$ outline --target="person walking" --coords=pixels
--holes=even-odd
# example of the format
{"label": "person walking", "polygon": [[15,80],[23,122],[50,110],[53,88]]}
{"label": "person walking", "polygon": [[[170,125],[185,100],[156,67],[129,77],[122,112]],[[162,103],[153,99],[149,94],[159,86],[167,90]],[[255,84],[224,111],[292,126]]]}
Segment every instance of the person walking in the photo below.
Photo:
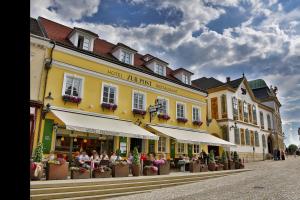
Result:
{"label": "person walking", "polygon": [[277,159],[280,160],[281,160],[281,155],[280,154],[281,152],[278,148],[277,150]]}

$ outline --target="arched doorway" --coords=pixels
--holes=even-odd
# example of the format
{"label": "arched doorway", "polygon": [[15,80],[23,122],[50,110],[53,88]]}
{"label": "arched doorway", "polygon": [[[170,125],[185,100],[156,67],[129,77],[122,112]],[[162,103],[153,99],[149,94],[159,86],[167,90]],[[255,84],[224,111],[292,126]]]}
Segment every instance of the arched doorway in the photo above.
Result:
{"label": "arched doorway", "polygon": [[271,136],[268,136],[268,153],[274,154],[273,153],[273,140]]}

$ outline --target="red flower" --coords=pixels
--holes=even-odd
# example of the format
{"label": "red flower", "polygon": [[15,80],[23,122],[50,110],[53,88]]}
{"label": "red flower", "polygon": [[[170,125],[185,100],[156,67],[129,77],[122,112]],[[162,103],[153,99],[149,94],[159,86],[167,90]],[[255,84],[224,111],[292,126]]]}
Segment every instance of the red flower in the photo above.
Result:
{"label": "red flower", "polygon": [[158,114],[158,118],[168,120],[170,119],[170,116],[166,114]]}
{"label": "red flower", "polygon": [[80,103],[82,99],[80,97],[76,97],[67,95],[63,95],[63,100],[67,102]]}
{"label": "red flower", "polygon": [[132,111],[134,114],[145,115],[146,113],[147,112],[143,110],[133,109],[133,111]]}
{"label": "red flower", "polygon": [[117,109],[117,105],[116,104],[102,103],[101,106],[103,108],[110,109],[108,110],[113,110],[113,111]]}

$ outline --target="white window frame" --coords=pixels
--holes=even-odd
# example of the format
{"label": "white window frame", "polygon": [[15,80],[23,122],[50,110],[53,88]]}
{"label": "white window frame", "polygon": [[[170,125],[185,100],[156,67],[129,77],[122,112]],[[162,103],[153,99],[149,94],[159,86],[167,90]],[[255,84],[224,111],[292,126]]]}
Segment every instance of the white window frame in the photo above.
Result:
{"label": "white window frame", "polygon": [[[165,100],[166,102],[166,114],[169,115],[169,99],[168,99],[164,97],[158,96],[157,99],[161,100]],[[159,109],[157,113],[160,114]]]}
{"label": "white window frame", "polygon": [[[177,148],[176,149],[177,153],[181,153],[184,154],[185,152],[185,143],[177,143]],[[180,145],[183,145],[183,149],[182,149]],[[177,150],[181,149],[180,150],[180,151]],[[180,148],[179,149],[179,147],[180,147]],[[183,151],[182,152],[182,150],[183,150]]]}
{"label": "white window frame", "polygon": [[[158,142],[157,146],[158,144],[158,152],[165,153],[167,150],[167,138],[165,137],[160,136]],[[159,148],[159,143],[160,145],[160,147],[162,147],[162,143],[164,146],[165,151],[160,151],[163,149],[161,148]],[[163,139],[164,139],[164,141],[160,140]]]}
{"label": "white window frame", "polygon": [[183,105],[184,110],[184,114],[183,118],[187,118],[186,113],[186,103],[181,102],[177,102],[176,100],[176,119],[181,118],[183,117],[178,117],[177,113],[178,115],[177,110],[177,105],[179,104]]}
{"label": "white window frame", "polygon": [[[200,153],[200,144],[193,144],[193,153],[196,154]],[[198,149],[197,153],[196,151],[195,153],[195,149]],[[198,146],[198,148],[195,148],[195,146]]]}
{"label": "white window frame", "polygon": [[81,79],[81,90],[80,90],[78,98],[79,96],[82,100],[84,92],[84,82],[85,78],[81,76],[75,75],[77,74],[64,73],[64,77],[62,91],[62,96],[66,95],[65,93],[67,78],[68,77],[74,78]]}
{"label": "white window frame", "polygon": [[[201,121],[201,108],[198,106],[194,106],[193,104],[192,109],[192,121]],[[194,109],[198,109],[199,119],[200,120],[194,120],[194,111],[193,113]]]}
{"label": "white window frame", "polygon": [[[190,84],[190,81],[189,78],[190,80],[189,76],[184,73],[182,73],[182,82],[186,84]],[[187,82],[186,83],[186,81],[187,81]]]}
{"label": "white window frame", "polygon": [[101,95],[100,104],[105,103],[107,102],[103,102],[103,98],[104,88],[106,86],[110,87],[114,87],[116,92],[115,93],[115,103],[113,104],[118,105],[118,97],[119,91],[118,86],[110,83],[102,82],[101,93]]}
{"label": "white window frame", "polygon": [[83,36],[84,38],[83,43],[83,47],[81,47],[85,50],[90,50],[90,45],[91,39],[87,37]]}
{"label": "white window frame", "polygon": [[[121,49],[120,54],[120,61],[130,65],[134,64],[133,63],[133,53],[130,52],[123,49]],[[125,62],[126,58],[125,60],[126,57],[126,56],[127,53],[130,57],[130,62],[129,63]],[[124,54],[125,55],[124,62],[122,59],[122,54]]]}
{"label": "white window frame", "polygon": [[144,96],[143,109],[141,110],[146,111],[147,100],[147,96],[145,92],[140,91],[136,90],[133,90],[132,93],[132,110],[135,109],[139,110],[141,109],[134,108],[134,94],[137,93],[145,95]]}
{"label": "white window frame", "polygon": [[[154,70],[154,72],[160,75],[165,76],[166,76],[166,67],[161,64],[157,63],[155,63]],[[159,73],[159,70],[160,66],[162,69],[162,73],[163,74]]]}

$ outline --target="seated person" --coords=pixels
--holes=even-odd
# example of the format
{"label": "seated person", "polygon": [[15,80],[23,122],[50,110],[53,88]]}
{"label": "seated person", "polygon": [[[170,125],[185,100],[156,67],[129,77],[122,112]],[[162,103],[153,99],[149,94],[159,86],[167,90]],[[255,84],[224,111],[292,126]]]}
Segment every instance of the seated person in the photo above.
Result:
{"label": "seated person", "polygon": [[193,155],[192,160],[193,161],[197,161],[198,160],[197,155]]}
{"label": "seated person", "polygon": [[49,155],[48,160],[52,160],[50,161],[55,160],[55,156],[54,151],[51,151]]}
{"label": "seated person", "polygon": [[163,152],[160,156],[160,159],[156,160],[154,160],[154,164],[158,166],[159,165],[163,165],[166,161],[165,155]]}
{"label": "seated person", "polygon": [[82,151],[81,155],[78,157],[78,161],[81,166],[86,168],[90,168],[90,165],[89,165],[85,162],[90,161],[90,157],[87,155],[85,151]]}
{"label": "seated person", "polygon": [[110,158],[111,163],[112,162],[115,162],[116,160],[120,160],[123,159],[119,156],[120,157],[116,156],[116,153],[114,152],[112,152],[112,154]]}
{"label": "seated person", "polygon": [[101,160],[109,160],[109,158],[106,152],[107,151],[103,151],[103,152],[100,157]]}
{"label": "seated person", "polygon": [[128,164],[132,164],[133,158],[132,153],[130,152],[128,157],[127,160]]}
{"label": "seated person", "polygon": [[94,165],[94,167],[97,167],[99,164],[101,160],[96,150],[93,150],[92,152],[91,161],[93,161]]}

